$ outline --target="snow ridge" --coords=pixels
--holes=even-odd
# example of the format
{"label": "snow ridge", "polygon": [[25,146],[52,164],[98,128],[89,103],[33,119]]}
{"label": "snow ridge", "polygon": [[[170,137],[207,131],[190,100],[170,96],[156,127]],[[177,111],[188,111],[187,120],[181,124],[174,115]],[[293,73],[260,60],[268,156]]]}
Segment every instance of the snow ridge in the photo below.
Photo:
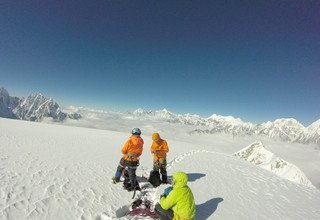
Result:
{"label": "snow ridge", "polygon": [[276,156],[265,148],[261,141],[256,141],[243,149],[233,154],[233,155],[260,167],[269,171],[285,179],[310,187],[314,187],[310,181],[302,171],[296,166]]}

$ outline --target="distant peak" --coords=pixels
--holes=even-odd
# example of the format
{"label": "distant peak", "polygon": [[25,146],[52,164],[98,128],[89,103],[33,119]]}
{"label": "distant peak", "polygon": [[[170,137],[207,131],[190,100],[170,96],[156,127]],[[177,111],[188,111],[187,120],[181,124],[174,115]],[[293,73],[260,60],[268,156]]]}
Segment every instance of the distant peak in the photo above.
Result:
{"label": "distant peak", "polygon": [[139,108],[137,109],[132,113],[137,114],[142,114],[147,112],[145,109]]}
{"label": "distant peak", "polygon": [[307,129],[315,131],[319,133],[320,135],[320,119],[314,122],[310,125],[307,127]]}
{"label": "distant peak", "polygon": [[312,123],[311,125],[316,125],[320,126],[320,119],[318,119],[318,120]]}
{"label": "distant peak", "polygon": [[277,119],[272,123],[274,124],[282,126],[283,125],[290,127],[305,127],[302,124],[295,119],[293,118],[280,118],[282,119]]}
{"label": "distant peak", "polygon": [[165,108],[164,108],[161,110],[155,111],[158,112],[165,113],[168,114],[166,113],[172,114],[174,114]]}
{"label": "distant peak", "polygon": [[244,123],[240,118],[236,118],[232,116],[223,116],[215,114],[212,115],[206,119],[209,120],[224,121],[228,121],[234,123]]}
{"label": "distant peak", "polygon": [[213,119],[219,116],[215,114],[213,114],[206,119]]}
{"label": "distant peak", "polygon": [[36,92],[34,93],[33,93],[29,96],[32,97],[36,97],[40,96],[41,97],[45,97],[41,94],[43,93]]}
{"label": "distant peak", "polygon": [[8,95],[9,97],[9,94],[7,90],[5,88],[1,87],[0,88],[0,94]]}
{"label": "distant peak", "polygon": [[282,122],[295,123],[299,123],[296,119],[292,118],[279,118],[281,119],[277,119],[273,122]]}

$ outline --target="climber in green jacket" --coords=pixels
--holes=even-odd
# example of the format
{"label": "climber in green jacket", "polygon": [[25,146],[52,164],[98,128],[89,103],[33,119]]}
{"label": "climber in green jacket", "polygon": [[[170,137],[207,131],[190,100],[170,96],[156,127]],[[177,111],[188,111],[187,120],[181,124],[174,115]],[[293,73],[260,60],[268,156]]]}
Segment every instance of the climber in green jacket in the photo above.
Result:
{"label": "climber in green jacket", "polygon": [[159,215],[161,220],[192,220],[196,214],[196,210],[194,198],[193,194],[190,188],[187,186],[188,178],[187,174],[183,172],[176,172],[173,176],[172,183],[173,187],[168,187],[165,191],[161,196],[160,201],[161,202],[156,205],[155,210]]}

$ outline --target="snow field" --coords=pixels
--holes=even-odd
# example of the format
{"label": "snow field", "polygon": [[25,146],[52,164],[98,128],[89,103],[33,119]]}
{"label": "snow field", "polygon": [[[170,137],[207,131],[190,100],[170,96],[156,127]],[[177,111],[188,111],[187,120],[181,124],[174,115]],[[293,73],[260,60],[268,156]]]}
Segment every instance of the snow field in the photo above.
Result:
{"label": "snow field", "polygon": [[[131,203],[133,193],[123,190],[121,184],[113,184],[111,180],[121,156],[120,149],[130,134],[118,132],[94,129],[70,127],[4,119],[0,119],[0,219],[77,219],[86,220],[129,219],[124,215]],[[205,146],[169,140],[170,152],[168,156],[168,172],[169,176],[178,171],[183,171],[189,174],[189,185],[194,194],[197,207],[197,214],[196,219],[320,219],[320,190],[304,187],[280,178],[266,171],[255,166],[228,155],[207,150]],[[148,175],[152,167],[152,157],[149,151],[151,140],[149,136],[143,136],[146,143],[137,173],[139,177]],[[137,193],[136,198],[140,196],[147,199],[157,202],[161,193],[169,185],[161,185],[160,187]],[[143,179],[140,179],[143,186]]]}

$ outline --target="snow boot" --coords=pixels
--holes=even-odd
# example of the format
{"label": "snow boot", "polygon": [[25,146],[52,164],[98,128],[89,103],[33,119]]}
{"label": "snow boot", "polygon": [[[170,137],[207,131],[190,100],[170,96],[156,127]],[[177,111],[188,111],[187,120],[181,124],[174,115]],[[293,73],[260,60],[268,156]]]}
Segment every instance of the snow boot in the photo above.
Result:
{"label": "snow boot", "polygon": [[134,183],[128,182],[125,183],[124,181],[123,188],[126,189],[128,191],[132,191],[136,190],[141,191],[141,189],[137,181],[134,181]]}
{"label": "snow boot", "polygon": [[162,176],[162,182],[161,180],[162,184],[167,184],[168,183],[167,176],[163,175]]}
{"label": "snow boot", "polygon": [[139,185],[140,184],[132,185],[131,187],[131,183],[130,185],[126,187],[126,190],[130,192],[131,191],[132,191],[136,190],[141,191],[141,189]]}
{"label": "snow boot", "polygon": [[140,199],[138,199],[133,202],[131,207],[133,208],[131,209],[135,209],[141,205],[143,201]]}
{"label": "snow boot", "polygon": [[119,181],[121,180],[115,177],[112,177],[112,180],[114,184],[121,182]]}

